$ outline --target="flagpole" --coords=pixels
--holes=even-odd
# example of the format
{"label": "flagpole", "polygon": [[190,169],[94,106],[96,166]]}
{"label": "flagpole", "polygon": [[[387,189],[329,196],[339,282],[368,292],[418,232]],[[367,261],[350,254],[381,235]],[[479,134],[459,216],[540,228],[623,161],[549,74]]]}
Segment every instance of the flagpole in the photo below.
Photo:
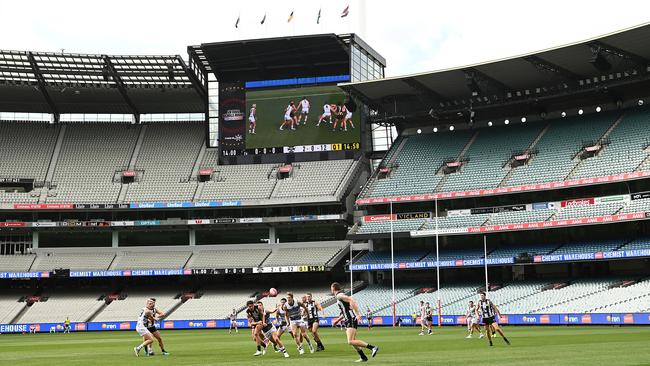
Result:
{"label": "flagpole", "polygon": [[485,281],[485,288],[486,296],[487,296],[489,291],[488,280],[488,274],[487,255],[487,242],[486,235],[484,235],[484,261]]}
{"label": "flagpole", "polygon": [[352,245],[350,245],[350,258],[349,262],[350,278],[350,296],[354,295],[353,294],[353,279],[352,264],[353,256],[352,249]]}
{"label": "flagpole", "polygon": [[438,210],[438,205],[437,194],[434,198],[435,202],[435,231],[436,253],[436,271],[437,287],[436,291],[437,297],[438,322],[438,326],[441,327],[442,322],[441,321],[441,316],[442,314],[441,310],[440,287],[440,270],[439,261],[440,263],[439,256],[439,233]]}
{"label": "flagpole", "polygon": [[392,292],[392,308],[393,322],[393,326],[395,326],[395,313],[396,309],[395,308],[396,304],[395,287],[395,274],[394,267],[395,269],[394,252],[394,238],[393,215],[393,203],[391,199],[390,204],[390,232],[391,254],[391,270]]}

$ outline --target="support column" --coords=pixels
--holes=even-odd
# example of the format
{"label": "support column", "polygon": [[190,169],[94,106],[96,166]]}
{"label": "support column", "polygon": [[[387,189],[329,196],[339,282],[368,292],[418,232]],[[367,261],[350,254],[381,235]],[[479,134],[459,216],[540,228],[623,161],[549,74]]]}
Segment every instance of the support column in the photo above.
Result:
{"label": "support column", "polygon": [[276,242],[276,228],[272,226],[269,229],[269,244],[275,244]]}
{"label": "support column", "polygon": [[196,244],[196,233],[195,229],[190,229],[189,232],[189,246],[195,246]]}
{"label": "support column", "polygon": [[118,248],[119,246],[119,232],[117,231],[112,231],[112,248]]}
{"label": "support column", "polygon": [[32,249],[38,249],[39,247],[39,232],[35,231],[32,234]]}

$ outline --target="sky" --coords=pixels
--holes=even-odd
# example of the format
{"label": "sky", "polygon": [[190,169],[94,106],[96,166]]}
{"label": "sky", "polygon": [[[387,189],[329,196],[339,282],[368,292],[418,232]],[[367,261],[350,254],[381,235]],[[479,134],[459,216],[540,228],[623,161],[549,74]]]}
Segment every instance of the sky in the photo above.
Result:
{"label": "sky", "polygon": [[[48,0],[14,1],[0,0],[0,49],[80,53],[119,54],[179,54],[187,59],[187,45],[232,40],[323,33],[357,33],[372,47],[387,59],[386,76],[393,76],[444,69],[518,55],[575,42],[634,26],[650,21],[650,1],[609,0],[571,1],[547,0],[543,1],[509,0],[476,1],[470,0],[439,1],[435,0],[333,0],[325,1],[249,0],[227,1],[188,0],[182,1],[156,0]],[[341,12],[349,4],[349,17],[341,18]],[[316,24],[318,9],[322,9],[320,26]],[[263,26],[259,23],[266,12],[268,18]],[[295,13],[292,22],[286,22],[291,11]],[[234,28],[237,17],[241,18],[239,28]]]}

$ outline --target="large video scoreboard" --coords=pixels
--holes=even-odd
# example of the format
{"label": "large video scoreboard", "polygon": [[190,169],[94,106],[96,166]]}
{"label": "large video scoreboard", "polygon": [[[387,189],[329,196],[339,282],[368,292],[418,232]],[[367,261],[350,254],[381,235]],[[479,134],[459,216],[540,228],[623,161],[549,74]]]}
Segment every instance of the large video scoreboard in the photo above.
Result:
{"label": "large video scoreboard", "polygon": [[376,79],[384,76],[385,59],[354,34],[319,34],[311,35],[229,41],[203,44],[189,47],[191,66],[198,66],[215,77],[207,81],[209,93],[206,97],[206,139],[211,147],[218,147],[221,164],[293,162],[328,159],[348,159],[360,157],[369,142],[363,123],[367,107],[337,87],[338,83]]}
{"label": "large video scoreboard", "polygon": [[278,154],[294,154],[316,152],[353,151],[361,149],[361,110],[354,101],[335,85],[317,85],[309,84],[274,87],[274,81],[262,82],[226,83],[220,84],[220,128],[221,156],[236,156]]}

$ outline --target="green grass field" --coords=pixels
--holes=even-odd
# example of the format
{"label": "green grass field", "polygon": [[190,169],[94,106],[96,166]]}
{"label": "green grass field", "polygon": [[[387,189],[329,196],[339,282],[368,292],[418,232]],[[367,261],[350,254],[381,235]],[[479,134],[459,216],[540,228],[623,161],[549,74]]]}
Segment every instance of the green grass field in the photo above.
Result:
{"label": "green grass field", "polygon": [[[469,364],[492,365],[589,365],[650,365],[650,327],[513,327],[504,327],[512,346],[506,346],[501,339],[496,339],[494,347],[489,348],[486,339],[464,339],[464,327],[444,327],[431,336],[418,336],[418,328],[376,328],[371,331],[360,329],[360,338],[380,347],[379,355],[369,362],[380,365],[465,365]],[[171,356],[135,357],[131,349],[139,342],[135,331],[115,332],[31,335],[27,334],[0,335],[0,365],[226,365],[348,365],[357,359],[357,354],[346,344],[344,333],[337,329],[322,329],[322,338],[327,351],[299,356],[289,335],[282,336],[292,357],[287,360],[272,351],[263,357],[253,357],[254,349],[249,330],[245,329],[235,336],[222,330],[161,331]]]}
{"label": "green grass field", "polygon": [[[353,122],[356,128],[346,131],[332,131],[332,125],[324,123],[316,127],[319,118],[322,113],[325,102],[332,103],[341,103],[344,99],[344,95],[338,87],[320,87],[272,90],[248,91],[246,103],[247,105],[246,126],[248,130],[248,113],[253,103],[257,104],[257,121],[256,134],[246,133],[246,148],[252,148],[343,143],[360,142],[359,121],[358,113],[353,113]],[[294,132],[288,126],[283,132],[279,128],[283,120],[286,107],[292,99],[297,106],[302,96],[306,96],[310,103],[310,113],[308,118],[307,125],[300,125]]]}

